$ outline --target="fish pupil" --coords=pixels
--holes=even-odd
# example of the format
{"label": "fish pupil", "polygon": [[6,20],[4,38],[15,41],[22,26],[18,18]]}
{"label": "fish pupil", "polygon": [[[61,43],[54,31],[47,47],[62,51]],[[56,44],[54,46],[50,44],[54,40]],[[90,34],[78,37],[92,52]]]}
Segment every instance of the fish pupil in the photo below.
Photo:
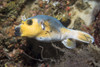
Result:
{"label": "fish pupil", "polygon": [[32,20],[28,20],[27,23],[28,25],[32,25],[33,21],[32,23]]}

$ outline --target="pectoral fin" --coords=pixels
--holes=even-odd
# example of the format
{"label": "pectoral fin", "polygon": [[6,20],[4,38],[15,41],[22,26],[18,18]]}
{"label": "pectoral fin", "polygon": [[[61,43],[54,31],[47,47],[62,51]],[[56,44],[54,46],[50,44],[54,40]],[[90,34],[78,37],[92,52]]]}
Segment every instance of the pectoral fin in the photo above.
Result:
{"label": "pectoral fin", "polygon": [[65,39],[67,40],[63,40],[62,42],[64,45],[66,47],[70,49],[72,49],[76,47],[76,43],[75,40],[71,39]]}
{"label": "pectoral fin", "polygon": [[44,22],[45,21],[41,20],[41,26],[44,31],[45,29],[45,27]]}

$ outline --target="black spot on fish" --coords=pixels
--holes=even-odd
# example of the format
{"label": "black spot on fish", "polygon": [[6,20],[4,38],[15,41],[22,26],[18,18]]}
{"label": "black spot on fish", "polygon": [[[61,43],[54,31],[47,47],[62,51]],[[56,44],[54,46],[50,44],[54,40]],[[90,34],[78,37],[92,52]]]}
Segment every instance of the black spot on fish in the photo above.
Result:
{"label": "black spot on fish", "polygon": [[52,30],[49,31],[52,32]]}
{"label": "black spot on fish", "polygon": [[42,39],[42,37],[39,38]]}

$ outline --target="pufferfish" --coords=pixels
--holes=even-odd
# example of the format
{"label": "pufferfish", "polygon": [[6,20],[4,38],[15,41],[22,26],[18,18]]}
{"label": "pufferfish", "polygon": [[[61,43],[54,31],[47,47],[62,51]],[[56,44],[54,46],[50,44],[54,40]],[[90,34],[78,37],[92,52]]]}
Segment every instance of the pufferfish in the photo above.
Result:
{"label": "pufferfish", "polygon": [[15,27],[15,35],[24,37],[33,38],[34,38],[39,41],[44,42],[52,42],[61,41],[64,46],[70,49],[75,48],[76,46],[76,42],[75,40],[81,41],[87,43],[92,43],[94,42],[94,38],[89,34],[85,32],[77,30],[69,29],[62,25],[60,21],[55,18],[51,17],[52,16],[42,15],[36,15],[38,16],[31,17],[27,19],[23,20],[21,24]]}

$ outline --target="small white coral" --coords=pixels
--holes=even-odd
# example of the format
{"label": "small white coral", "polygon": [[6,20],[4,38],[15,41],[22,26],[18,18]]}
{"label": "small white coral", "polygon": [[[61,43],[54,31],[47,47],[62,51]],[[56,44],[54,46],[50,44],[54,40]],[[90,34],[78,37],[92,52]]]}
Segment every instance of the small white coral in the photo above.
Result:
{"label": "small white coral", "polygon": [[24,15],[20,17],[22,18],[20,19],[25,20],[26,18],[26,16]]}
{"label": "small white coral", "polygon": [[49,0],[43,0],[41,1],[46,1],[48,3],[51,1]]}
{"label": "small white coral", "polygon": [[55,6],[59,4],[58,0],[57,2],[55,2],[54,1],[53,6]]}

